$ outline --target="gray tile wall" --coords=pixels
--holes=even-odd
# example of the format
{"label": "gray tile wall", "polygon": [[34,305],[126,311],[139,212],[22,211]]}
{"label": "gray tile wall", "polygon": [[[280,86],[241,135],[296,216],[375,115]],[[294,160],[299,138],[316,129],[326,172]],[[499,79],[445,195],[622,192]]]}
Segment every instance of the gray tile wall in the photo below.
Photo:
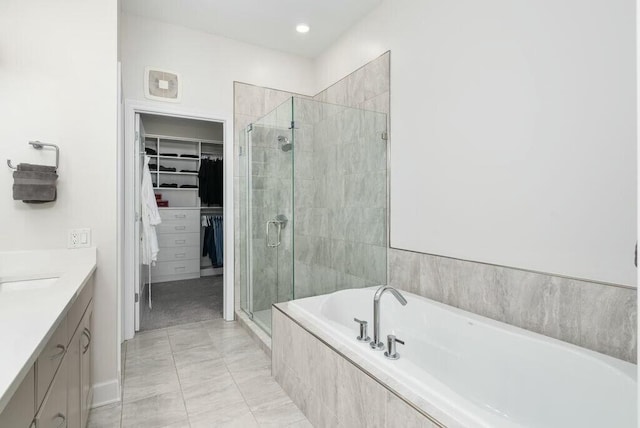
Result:
{"label": "gray tile wall", "polygon": [[[245,155],[247,149],[243,134],[247,126],[273,110],[295,94],[288,92],[234,81],[234,194],[236,195],[234,207],[235,231],[234,229],[235,273],[235,306],[236,310],[240,309],[242,300],[246,300],[247,266],[246,230],[247,226],[246,209],[247,185],[247,171],[246,156],[240,156],[240,151]],[[259,297],[255,310],[271,305],[264,303],[273,296],[270,295],[273,286],[259,287],[255,296]],[[267,151],[268,147],[261,147],[262,153],[257,153],[253,160],[265,162],[266,153],[275,154]],[[262,170],[262,177],[258,177],[267,185],[274,185],[273,181],[266,177],[272,172]],[[265,279],[267,285],[273,285],[273,280],[267,275]],[[267,131],[264,127],[256,131],[265,133]],[[263,193],[263,201],[268,202],[270,198],[265,198]],[[263,135],[264,140],[267,141],[268,137]],[[245,301],[241,305],[245,306]]]}
{"label": "gray tile wall", "polygon": [[296,215],[295,242],[295,297],[299,298],[328,293],[341,289],[361,287],[386,283],[386,235],[386,199],[387,169],[386,160],[387,146],[381,135],[386,129],[386,114],[305,100],[294,99],[295,118],[297,127],[295,163],[295,211]]}
{"label": "gray tile wall", "polygon": [[389,249],[389,270],[390,284],[398,288],[475,313],[635,363],[637,359],[636,318],[636,290],[508,268],[395,249]]}

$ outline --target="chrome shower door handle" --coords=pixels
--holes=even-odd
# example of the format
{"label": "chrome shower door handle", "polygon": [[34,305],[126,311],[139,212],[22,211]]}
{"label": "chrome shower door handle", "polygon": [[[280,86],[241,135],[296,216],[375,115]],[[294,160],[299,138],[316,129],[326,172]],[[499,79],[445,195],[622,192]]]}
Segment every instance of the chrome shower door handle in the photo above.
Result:
{"label": "chrome shower door handle", "polygon": [[[267,247],[272,248],[279,247],[281,243],[281,222],[280,222],[276,220],[271,220],[266,222],[266,241]],[[270,226],[271,224],[275,224],[277,228],[277,240],[273,245],[270,241],[269,237],[270,233]]]}

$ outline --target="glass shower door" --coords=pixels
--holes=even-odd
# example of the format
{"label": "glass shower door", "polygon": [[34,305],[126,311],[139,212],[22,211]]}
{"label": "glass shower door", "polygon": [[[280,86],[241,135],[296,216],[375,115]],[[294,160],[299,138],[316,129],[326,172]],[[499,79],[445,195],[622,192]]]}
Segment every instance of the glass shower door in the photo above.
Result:
{"label": "glass shower door", "polygon": [[271,328],[271,304],[289,300],[293,297],[293,165],[294,158],[292,124],[292,100],[289,100],[250,126],[246,135],[248,173],[247,178],[247,219],[249,239],[247,239],[248,267],[246,310],[257,324],[270,334]]}

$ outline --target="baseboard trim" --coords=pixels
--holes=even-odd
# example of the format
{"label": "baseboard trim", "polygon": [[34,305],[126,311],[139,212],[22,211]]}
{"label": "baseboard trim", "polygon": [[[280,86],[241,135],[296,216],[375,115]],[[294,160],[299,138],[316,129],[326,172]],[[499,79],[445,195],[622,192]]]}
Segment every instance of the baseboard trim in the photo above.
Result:
{"label": "baseboard trim", "polygon": [[91,408],[99,407],[118,402],[120,402],[120,384],[117,379],[109,381],[92,385],[92,393],[93,397],[92,401]]}

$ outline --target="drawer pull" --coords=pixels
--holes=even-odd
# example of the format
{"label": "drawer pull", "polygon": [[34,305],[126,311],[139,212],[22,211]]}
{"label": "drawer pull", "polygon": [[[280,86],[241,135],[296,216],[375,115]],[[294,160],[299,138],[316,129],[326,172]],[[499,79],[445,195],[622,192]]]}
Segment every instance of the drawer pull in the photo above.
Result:
{"label": "drawer pull", "polygon": [[185,269],[185,267],[176,267],[174,268],[175,272],[183,272]]}
{"label": "drawer pull", "polygon": [[59,358],[63,356],[64,355],[66,351],[66,347],[64,345],[58,344],[55,348],[60,350],[60,351],[50,357],[50,360],[54,360]]}
{"label": "drawer pull", "polygon": [[184,230],[187,228],[184,226],[175,226],[175,230]]}
{"label": "drawer pull", "polygon": [[186,215],[184,214],[177,214],[176,213],[175,218],[186,218]]}
{"label": "drawer pull", "polygon": [[82,333],[83,336],[87,338],[87,344],[83,346],[83,352],[81,353],[85,354],[88,350],[91,343],[91,334],[89,329],[85,328]]}
{"label": "drawer pull", "polygon": [[184,258],[186,255],[186,253],[177,253],[176,255],[175,253],[175,258]]}
{"label": "drawer pull", "polygon": [[175,240],[175,243],[178,244],[183,244],[187,241],[183,239],[181,240]]}
{"label": "drawer pull", "polygon": [[60,422],[57,426],[57,428],[61,428],[65,426],[66,426],[66,418],[64,414],[60,413],[58,413],[54,418],[54,420],[60,420]]}

